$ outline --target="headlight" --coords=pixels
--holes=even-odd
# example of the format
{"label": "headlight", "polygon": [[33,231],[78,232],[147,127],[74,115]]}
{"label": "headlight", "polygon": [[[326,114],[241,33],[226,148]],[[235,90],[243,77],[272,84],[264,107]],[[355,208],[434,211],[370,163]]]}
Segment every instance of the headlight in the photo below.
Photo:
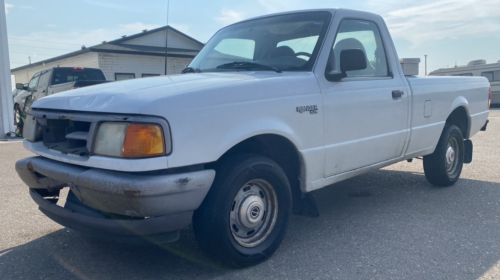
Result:
{"label": "headlight", "polygon": [[94,149],[94,153],[100,155],[118,157],[132,158],[151,157],[165,155],[166,151],[163,131],[160,125],[154,124],[121,123],[117,122],[105,122],[100,125],[95,140]]}

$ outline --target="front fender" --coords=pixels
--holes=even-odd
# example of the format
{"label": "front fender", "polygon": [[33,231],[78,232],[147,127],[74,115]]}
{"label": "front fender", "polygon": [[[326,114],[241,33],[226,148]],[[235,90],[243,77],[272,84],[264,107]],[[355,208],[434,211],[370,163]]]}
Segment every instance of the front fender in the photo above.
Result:
{"label": "front fender", "polygon": [[282,120],[275,118],[265,118],[261,119],[248,120],[246,123],[243,123],[239,126],[234,127],[226,132],[224,136],[220,138],[222,140],[216,148],[219,158],[231,148],[244,141],[255,136],[269,134],[281,136],[289,140],[296,147],[302,147],[303,145],[301,140],[299,137],[289,125]]}

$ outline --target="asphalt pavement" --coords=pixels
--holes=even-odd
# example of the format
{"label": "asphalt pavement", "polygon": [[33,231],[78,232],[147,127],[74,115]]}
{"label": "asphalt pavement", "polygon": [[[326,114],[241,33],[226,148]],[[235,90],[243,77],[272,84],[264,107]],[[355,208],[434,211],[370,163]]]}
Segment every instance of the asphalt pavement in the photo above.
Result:
{"label": "asphalt pavement", "polygon": [[345,181],[315,192],[321,215],[317,219],[293,216],[285,239],[278,251],[266,262],[247,269],[232,269],[212,260],[199,249],[191,229],[183,230],[179,242],[158,246],[133,246],[101,241],[62,227],[44,216],[29,196],[28,189],[17,176],[13,166],[17,160],[32,155],[18,142],[0,142],[0,279],[479,279],[500,279],[500,109],[491,110],[488,130],[473,137],[474,157],[472,164],[464,166],[461,178],[454,186],[445,188],[432,187],[425,179],[421,160],[415,160],[411,163],[404,162]]}

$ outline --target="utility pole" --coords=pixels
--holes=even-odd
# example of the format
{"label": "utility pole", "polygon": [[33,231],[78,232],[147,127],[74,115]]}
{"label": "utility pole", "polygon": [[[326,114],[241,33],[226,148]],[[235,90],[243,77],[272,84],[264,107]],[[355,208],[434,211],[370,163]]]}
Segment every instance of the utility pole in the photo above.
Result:
{"label": "utility pole", "polygon": [[[6,16],[3,8],[0,13],[0,139],[4,139],[7,133],[14,131],[14,122],[13,103],[11,93],[10,61],[9,58],[7,29],[6,22]],[[6,7],[5,6],[4,0],[0,0],[0,8]]]}
{"label": "utility pole", "polygon": [[168,31],[169,27],[168,27],[169,9],[169,0],[167,2],[167,22],[166,31],[165,48],[165,68],[164,72],[166,76],[167,75],[168,57]]}
{"label": "utility pole", "polygon": [[427,55],[423,55],[425,56],[425,76],[427,76]]}

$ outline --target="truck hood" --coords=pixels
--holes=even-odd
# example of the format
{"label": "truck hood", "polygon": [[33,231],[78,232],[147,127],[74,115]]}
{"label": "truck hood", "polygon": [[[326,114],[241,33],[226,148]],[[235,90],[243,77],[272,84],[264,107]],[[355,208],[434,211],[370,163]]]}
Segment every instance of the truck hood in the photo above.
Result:
{"label": "truck hood", "polygon": [[49,109],[92,112],[133,114],[140,114],[148,111],[143,108],[157,100],[161,100],[167,97],[202,90],[206,88],[217,86],[226,86],[230,83],[240,83],[245,80],[254,79],[261,79],[267,77],[276,77],[277,73],[259,72],[237,73],[229,73],[205,73],[178,75],[165,76],[130,80],[103,84],[67,91],[43,98],[37,101],[33,104],[32,108],[37,109]]}

